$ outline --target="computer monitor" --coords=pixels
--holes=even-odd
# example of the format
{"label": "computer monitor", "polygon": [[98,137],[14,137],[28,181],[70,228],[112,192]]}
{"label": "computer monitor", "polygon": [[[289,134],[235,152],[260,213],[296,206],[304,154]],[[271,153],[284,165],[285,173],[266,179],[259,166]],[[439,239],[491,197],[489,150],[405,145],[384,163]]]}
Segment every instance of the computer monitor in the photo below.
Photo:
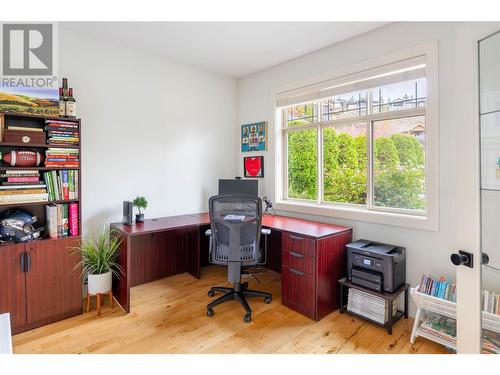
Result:
{"label": "computer monitor", "polygon": [[219,195],[244,194],[258,196],[258,180],[229,179],[219,179],[219,183],[218,192]]}

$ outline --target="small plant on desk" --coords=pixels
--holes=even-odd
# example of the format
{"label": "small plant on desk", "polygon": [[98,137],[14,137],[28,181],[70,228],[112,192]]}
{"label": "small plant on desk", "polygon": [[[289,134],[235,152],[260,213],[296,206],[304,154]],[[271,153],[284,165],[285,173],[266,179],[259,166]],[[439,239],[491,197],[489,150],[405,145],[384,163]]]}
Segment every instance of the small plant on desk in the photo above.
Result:
{"label": "small plant on desk", "polygon": [[148,204],[146,198],[141,196],[137,196],[132,202],[134,206],[138,208],[139,213],[137,214],[136,215],[136,223],[140,223],[144,222],[144,213],[143,215],[142,209],[146,209]]}

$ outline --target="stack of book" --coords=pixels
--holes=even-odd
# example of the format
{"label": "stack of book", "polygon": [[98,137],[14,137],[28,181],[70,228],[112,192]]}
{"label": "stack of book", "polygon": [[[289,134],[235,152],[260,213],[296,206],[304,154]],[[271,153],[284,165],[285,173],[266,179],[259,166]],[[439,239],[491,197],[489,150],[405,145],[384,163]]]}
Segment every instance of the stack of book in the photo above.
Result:
{"label": "stack of book", "polygon": [[446,280],[445,276],[441,276],[439,279],[435,279],[425,273],[422,277],[419,289],[419,292],[425,294],[442,299],[444,299],[452,302],[456,302],[456,284]]}
{"label": "stack of book", "polygon": [[497,315],[500,315],[500,294],[492,292],[487,290],[483,290],[483,311]]}
{"label": "stack of book", "polygon": [[500,354],[500,333],[493,332],[489,330],[483,330],[482,343],[482,353],[485,354]]}
{"label": "stack of book", "polygon": [[[372,320],[381,324],[386,324],[389,318],[388,301],[384,299],[368,293],[353,288],[349,288],[347,310]],[[397,312],[399,304],[399,300],[395,300],[393,304],[393,309],[392,313],[394,317]]]}
{"label": "stack of book", "polygon": [[71,168],[79,168],[79,150],[72,148],[47,148],[46,152],[45,167]]}
{"label": "stack of book", "polygon": [[36,170],[8,170],[0,176],[5,179],[1,184],[0,189],[0,204],[32,203],[33,202],[43,202],[48,200],[48,196],[45,184],[40,181],[39,172]]}
{"label": "stack of book", "polygon": [[435,313],[428,313],[426,318],[419,327],[424,332],[437,337],[449,343],[452,348],[456,345],[456,320],[451,318],[446,317]]}
{"label": "stack of book", "polygon": [[49,145],[68,146],[75,146],[79,144],[79,131],[78,124],[74,122],[69,121],[55,120],[46,120],[46,124],[45,129],[47,132],[47,141]]}
{"label": "stack of book", "polygon": [[63,170],[57,171],[54,170],[43,173],[43,177],[47,188],[48,196],[50,201],[69,200],[78,199],[78,170]]}
{"label": "stack of book", "polygon": [[60,238],[70,236],[75,236],[79,234],[78,209],[78,203],[63,204],[51,204],[46,206],[46,215],[47,231],[50,238]]}

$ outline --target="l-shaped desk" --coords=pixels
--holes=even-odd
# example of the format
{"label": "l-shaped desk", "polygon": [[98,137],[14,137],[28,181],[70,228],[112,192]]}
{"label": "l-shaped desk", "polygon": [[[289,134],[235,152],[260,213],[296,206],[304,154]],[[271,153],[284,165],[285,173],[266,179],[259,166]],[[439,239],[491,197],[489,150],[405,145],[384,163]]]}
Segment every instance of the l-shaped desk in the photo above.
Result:
{"label": "l-shaped desk", "polygon": [[[282,274],[282,290],[281,301],[284,305],[305,315],[317,321],[338,307],[338,296],[337,281],[345,275],[345,245],[352,241],[352,228],[305,220],[301,220],[283,216],[263,215],[262,227],[271,229],[271,234],[268,239],[268,257],[266,267]],[[209,240],[204,234],[209,227],[209,213],[200,213],[145,220],[145,223],[129,226],[114,222],[110,227],[123,239],[120,245],[119,262],[124,271],[124,277],[113,279],[113,294],[126,313],[130,313],[130,288],[147,282],[177,274],[186,272],[200,279],[200,268],[209,264],[208,259]]]}

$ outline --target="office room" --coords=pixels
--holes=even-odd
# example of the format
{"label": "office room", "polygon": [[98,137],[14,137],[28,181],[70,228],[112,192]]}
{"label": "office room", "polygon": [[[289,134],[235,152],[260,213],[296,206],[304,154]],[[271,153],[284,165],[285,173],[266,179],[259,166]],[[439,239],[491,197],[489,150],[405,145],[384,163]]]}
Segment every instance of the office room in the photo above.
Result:
{"label": "office room", "polygon": [[181,2],[167,12],[159,4],[124,2],[118,11],[110,5],[73,5],[79,11],[54,13],[59,1],[8,5],[1,21],[0,154],[0,354],[0,362],[16,368],[24,364],[45,370],[48,358],[57,359],[59,370],[92,371],[92,366],[115,366],[126,371],[148,361],[180,370],[186,366],[221,366],[216,359],[232,367],[255,360],[255,366],[284,366],[295,372],[313,366],[320,371],[338,365],[347,370],[358,357],[377,370],[377,363],[428,365],[432,360],[445,366],[491,366],[500,352],[500,194],[500,31],[500,22],[492,18],[497,8],[485,1],[453,10],[438,7],[432,19],[417,11],[411,18],[391,0],[382,7],[363,1],[356,16],[325,1],[311,1],[309,9],[294,0],[285,8],[277,2],[255,3],[244,12],[230,2]]}

